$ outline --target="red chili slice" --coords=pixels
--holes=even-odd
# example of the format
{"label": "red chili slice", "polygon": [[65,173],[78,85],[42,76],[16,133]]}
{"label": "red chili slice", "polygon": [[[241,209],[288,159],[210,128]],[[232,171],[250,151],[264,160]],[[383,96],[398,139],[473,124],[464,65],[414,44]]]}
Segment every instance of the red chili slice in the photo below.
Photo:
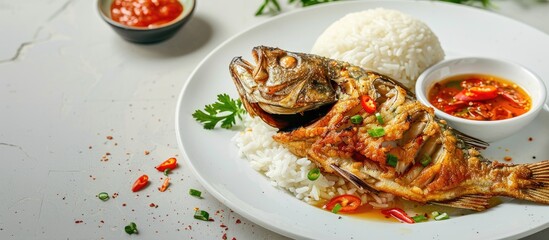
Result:
{"label": "red chili slice", "polygon": [[492,99],[497,97],[498,95],[498,91],[496,87],[494,86],[488,85],[490,86],[477,86],[466,89],[463,90],[453,97],[456,99],[462,101],[478,101]]}
{"label": "red chili slice", "polygon": [[407,215],[405,211],[399,208],[392,208],[388,209],[385,209],[381,211],[381,213],[387,216],[391,216],[399,220],[399,221],[411,224],[413,224],[415,221]]}
{"label": "red chili slice", "polygon": [[177,161],[176,158],[170,158],[163,162],[159,165],[155,167],[158,171],[163,172],[167,169],[173,170],[177,165]]}
{"label": "red chili slice", "polygon": [[148,176],[146,175],[142,175],[135,181],[132,187],[132,191],[135,192],[139,191],[140,190],[145,187],[148,183]]}
{"label": "red chili slice", "polygon": [[376,105],[373,99],[367,95],[364,95],[360,96],[360,101],[363,108],[366,112],[372,114],[376,112]]}
{"label": "red chili slice", "polygon": [[352,212],[356,210],[361,204],[361,200],[359,197],[352,195],[347,194],[343,195],[337,196],[331,199],[325,206],[326,209],[330,211],[335,207],[335,205],[339,203],[341,206],[341,210],[340,208],[339,212]]}

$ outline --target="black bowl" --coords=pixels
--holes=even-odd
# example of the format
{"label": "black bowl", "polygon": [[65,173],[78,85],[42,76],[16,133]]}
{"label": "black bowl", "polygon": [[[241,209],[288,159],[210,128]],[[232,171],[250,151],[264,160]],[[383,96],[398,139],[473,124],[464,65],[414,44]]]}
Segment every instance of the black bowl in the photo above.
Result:
{"label": "black bowl", "polygon": [[177,18],[170,22],[153,28],[128,26],[115,21],[111,17],[110,11],[113,0],[99,0],[97,5],[99,13],[103,20],[106,22],[112,27],[114,31],[127,41],[138,43],[153,43],[165,40],[171,37],[192,17],[196,4],[196,0],[179,0],[183,7],[183,11]]}

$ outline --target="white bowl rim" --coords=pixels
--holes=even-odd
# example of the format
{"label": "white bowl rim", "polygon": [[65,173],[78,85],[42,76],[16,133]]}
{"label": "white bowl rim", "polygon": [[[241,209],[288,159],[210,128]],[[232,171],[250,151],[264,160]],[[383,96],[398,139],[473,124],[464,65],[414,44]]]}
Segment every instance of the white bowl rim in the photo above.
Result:
{"label": "white bowl rim", "polygon": [[138,31],[143,31],[161,29],[175,24],[181,21],[191,15],[194,11],[196,4],[196,0],[188,0],[190,4],[190,9],[185,6],[189,6],[189,4],[183,4],[183,0],[178,0],[183,6],[183,12],[176,18],[169,22],[156,27],[151,28],[147,27],[137,27],[125,25],[113,20],[110,16],[110,14],[106,14],[101,6],[101,2],[106,1],[110,2],[109,7],[114,0],[97,0],[97,8],[102,18],[106,21],[115,26],[126,29]]}
{"label": "white bowl rim", "polygon": [[[418,78],[415,87],[417,99],[424,104],[434,109],[435,113],[443,119],[459,123],[463,123],[483,126],[484,125],[503,124],[511,122],[519,121],[522,119],[527,118],[538,113],[546,105],[547,95],[546,87],[543,80],[534,72],[528,68],[520,64],[511,61],[485,57],[468,56],[470,57],[462,57],[447,59],[437,63],[423,71]],[[531,103],[532,106],[530,110],[523,114],[509,119],[485,121],[467,119],[454,116],[447,113],[435,107],[429,102],[426,94],[428,90],[423,88],[423,83],[427,76],[436,70],[451,63],[458,61],[462,61],[464,60],[478,60],[498,62],[510,65],[516,68],[521,69],[529,75],[530,75],[537,85],[536,89],[539,89],[540,97]],[[508,79],[509,81],[513,81],[512,79]]]}

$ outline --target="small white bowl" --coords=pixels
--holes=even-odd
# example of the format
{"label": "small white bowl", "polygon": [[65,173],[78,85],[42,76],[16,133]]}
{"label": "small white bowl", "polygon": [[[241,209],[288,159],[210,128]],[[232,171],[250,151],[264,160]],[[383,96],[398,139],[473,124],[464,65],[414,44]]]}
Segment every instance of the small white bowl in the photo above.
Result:
{"label": "small white bowl", "polygon": [[[478,57],[469,57],[465,58],[452,59],[443,61],[425,70],[418,78],[415,88],[417,99],[422,103],[435,109],[435,115],[447,121],[450,126],[466,134],[488,142],[493,142],[510,136],[530,123],[539,113],[546,101],[547,91],[543,81],[535,74],[523,66],[513,63],[500,60]],[[532,103],[531,109],[527,112],[519,116],[504,120],[486,121],[482,121],[465,119],[453,116],[442,111],[436,108],[430,104],[427,97],[428,91],[432,88],[435,83],[451,76],[461,74],[486,74],[500,77],[512,81],[524,89],[527,94],[531,97]]]}

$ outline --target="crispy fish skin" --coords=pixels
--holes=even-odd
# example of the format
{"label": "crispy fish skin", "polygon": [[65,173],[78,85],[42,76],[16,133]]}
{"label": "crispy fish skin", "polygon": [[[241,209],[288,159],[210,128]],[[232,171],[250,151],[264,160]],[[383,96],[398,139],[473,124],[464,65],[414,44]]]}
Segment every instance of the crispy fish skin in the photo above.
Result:
{"label": "crispy fish skin", "polygon": [[[487,208],[490,197],[500,195],[542,203],[549,204],[549,161],[521,165],[505,164],[487,161],[476,149],[486,147],[486,143],[464,135],[448,127],[444,121],[436,118],[432,109],[419,103],[413,94],[397,82],[385,76],[342,62],[308,54],[289,52],[276,48],[258,46],[252,52],[257,64],[253,65],[237,57],[230,64],[231,73],[245,107],[252,116],[259,116],[269,125],[282,129],[298,127],[291,131],[281,131],[272,137],[299,157],[306,157],[317,164],[324,172],[340,174],[359,187],[390,193],[417,202],[432,202],[466,209],[483,210]],[[375,115],[365,112],[359,100],[362,95],[367,95],[376,101],[376,111],[384,121],[379,121]],[[371,136],[367,130],[382,127],[386,133],[382,136]],[[352,124],[349,119],[355,115],[360,115],[364,118],[361,124]],[[398,159],[396,166],[386,163],[390,154]],[[316,113],[316,116],[304,121],[298,120]],[[294,59],[293,64],[287,64],[288,57]],[[324,107],[327,112],[317,113]]]}

